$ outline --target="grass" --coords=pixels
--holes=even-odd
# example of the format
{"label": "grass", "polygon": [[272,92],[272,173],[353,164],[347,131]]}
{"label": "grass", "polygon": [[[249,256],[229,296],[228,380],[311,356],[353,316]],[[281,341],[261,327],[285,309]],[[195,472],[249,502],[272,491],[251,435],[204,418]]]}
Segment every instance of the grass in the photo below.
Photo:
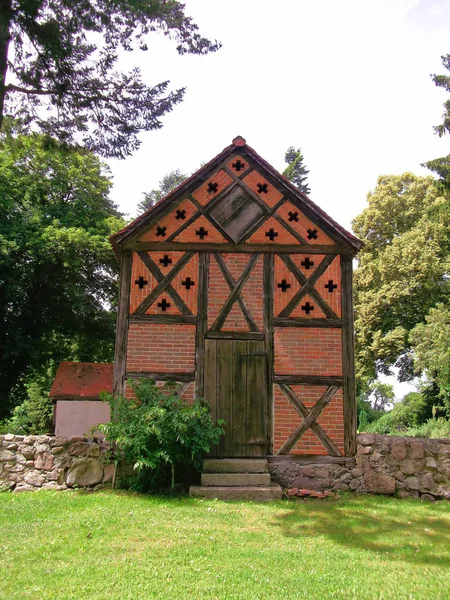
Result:
{"label": "grass", "polygon": [[377,496],[349,495],[338,501],[276,502],[265,504],[214,501],[185,498],[164,498],[109,491],[94,493],[41,491],[36,493],[0,494],[0,599],[77,600],[143,600],[152,598],[263,599],[315,598],[320,599],[448,599],[450,594],[450,503],[431,504]]}

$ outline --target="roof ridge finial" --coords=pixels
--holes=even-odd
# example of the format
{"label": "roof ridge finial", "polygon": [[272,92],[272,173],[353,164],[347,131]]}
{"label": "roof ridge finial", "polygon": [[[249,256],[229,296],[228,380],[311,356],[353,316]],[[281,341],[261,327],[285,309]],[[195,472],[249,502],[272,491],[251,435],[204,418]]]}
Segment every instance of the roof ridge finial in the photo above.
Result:
{"label": "roof ridge finial", "polygon": [[236,146],[241,147],[245,145],[246,145],[246,140],[241,136],[236,136],[232,141],[233,145]]}

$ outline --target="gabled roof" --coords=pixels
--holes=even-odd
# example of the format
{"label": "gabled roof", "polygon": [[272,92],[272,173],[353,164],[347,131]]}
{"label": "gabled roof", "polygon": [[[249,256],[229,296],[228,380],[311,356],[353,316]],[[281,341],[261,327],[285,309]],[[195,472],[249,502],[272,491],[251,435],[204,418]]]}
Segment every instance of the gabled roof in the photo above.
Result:
{"label": "gabled roof", "polygon": [[109,238],[115,252],[126,242],[133,241],[153,222],[169,211],[171,207],[187,195],[194,191],[211,177],[232,155],[237,154],[241,157],[247,158],[269,182],[273,185],[293,204],[319,226],[338,243],[348,248],[348,251],[354,254],[363,246],[363,242],[336,222],[302,192],[295,187],[291,182],[268,163],[247,144],[244,138],[238,136],[233,140],[232,144],[192,175],[160,201],[133,221],[120,231]]}
{"label": "gabled roof", "polygon": [[112,393],[113,381],[113,364],[108,363],[61,362],[59,366],[50,392],[49,397],[55,400],[87,400],[100,399],[99,394],[104,391]]}

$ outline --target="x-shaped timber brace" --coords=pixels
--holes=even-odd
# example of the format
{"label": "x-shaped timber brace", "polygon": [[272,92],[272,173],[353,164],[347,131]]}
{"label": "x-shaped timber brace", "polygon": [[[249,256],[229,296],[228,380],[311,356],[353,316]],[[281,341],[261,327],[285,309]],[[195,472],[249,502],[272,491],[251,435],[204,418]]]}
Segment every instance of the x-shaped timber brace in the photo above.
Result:
{"label": "x-shaped timber brace", "polygon": [[310,411],[309,411],[288,385],[281,383],[277,384],[287,399],[291,403],[302,418],[301,425],[292,433],[279,450],[277,454],[281,455],[288,454],[297,443],[309,427],[316,435],[331,456],[342,456],[341,452],[317,422],[317,419],[325,408],[329,403],[339,388],[339,386],[330,386]]}
{"label": "x-shaped timber brace", "polygon": [[254,268],[259,257],[259,254],[253,254],[240,277],[236,282],[231,274],[221,254],[215,253],[214,257],[230,290],[230,294],[211,327],[211,331],[219,331],[223,326],[227,317],[231,310],[234,303],[238,302],[244,316],[251,332],[258,332],[259,328],[252,316],[250,311],[241,294],[241,290],[247,282]]}
{"label": "x-shaped timber brace", "polygon": [[189,252],[185,253],[167,275],[164,275],[150,256],[144,250],[137,253],[142,261],[158,282],[158,284],[148,296],[144,300],[136,310],[134,314],[145,314],[147,310],[151,307],[161,293],[165,291],[169,294],[183,315],[192,315],[192,311],[188,307],[170,283],[186,264],[190,261],[195,252]]}
{"label": "x-shaped timber brace", "polygon": [[327,255],[321,262],[309,278],[306,277],[301,270],[297,268],[291,257],[287,254],[279,254],[280,258],[286,266],[293,274],[299,283],[301,287],[282,311],[278,314],[276,318],[285,318],[289,316],[305,295],[309,294],[321,309],[328,319],[334,319],[339,320],[338,316],[331,308],[328,304],[320,295],[314,287],[315,284],[324,273],[336,257],[335,255]]}

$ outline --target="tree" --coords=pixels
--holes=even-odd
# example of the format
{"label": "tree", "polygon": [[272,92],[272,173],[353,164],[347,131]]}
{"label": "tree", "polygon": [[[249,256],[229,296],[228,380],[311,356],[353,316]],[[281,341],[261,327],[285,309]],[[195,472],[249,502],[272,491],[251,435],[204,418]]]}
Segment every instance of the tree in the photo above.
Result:
{"label": "tree", "polygon": [[413,377],[413,368],[409,335],[416,325],[423,322],[430,309],[446,299],[449,290],[448,269],[448,259],[450,255],[450,235],[444,220],[432,218],[433,210],[446,202],[431,177],[418,177],[410,173],[399,176],[384,176],[379,178],[377,187],[368,196],[368,206],[353,222],[354,231],[366,244],[358,255],[359,265],[355,273],[355,321],[357,373],[360,381],[368,381],[376,379],[378,373],[390,374],[392,365],[400,369],[400,379],[405,380]]}
{"label": "tree", "polygon": [[296,149],[292,146],[287,149],[285,156],[285,162],[289,165],[282,174],[286,177],[302,192],[305,194],[310,194],[310,188],[307,182],[307,175],[309,171],[304,164],[304,158],[300,149]]}
{"label": "tree", "polygon": [[105,156],[123,158],[133,152],[139,145],[138,133],[162,127],[161,118],[183,99],[184,88],[168,92],[169,80],[150,87],[145,84],[137,67],[125,74],[116,68],[120,51],[147,50],[146,37],[150,32],[159,31],[175,40],[178,53],[205,54],[216,51],[221,45],[201,36],[196,25],[184,12],[184,5],[174,0],[117,0],[113,2],[105,0],[2,0],[0,7],[0,128],[5,114],[21,119],[24,124],[68,143],[81,142],[84,146]]}
{"label": "tree", "polygon": [[419,323],[412,331],[410,336],[417,369],[424,371],[429,381],[434,381],[438,387],[440,396],[450,410],[450,305],[448,300],[444,303],[440,303],[430,310],[423,323]]}
{"label": "tree", "polygon": [[387,406],[394,401],[395,396],[393,386],[389,384],[384,383],[380,381],[375,381],[371,386],[371,394],[373,398],[372,405],[374,410],[382,411],[386,410]]}
{"label": "tree", "polygon": [[172,190],[185,181],[188,176],[180,172],[180,170],[176,169],[165,175],[159,183],[159,189],[155,189],[147,193],[144,193],[144,198],[138,205],[138,211],[143,212],[155,205],[158,201],[170,193]]}
{"label": "tree", "polygon": [[123,221],[108,197],[111,184],[101,162],[88,150],[74,150],[44,135],[3,136],[0,142],[0,417],[7,415],[10,407],[24,399],[30,376],[64,360],[110,361],[113,356],[115,317],[113,308],[116,301],[118,266],[107,237],[123,226]]}

